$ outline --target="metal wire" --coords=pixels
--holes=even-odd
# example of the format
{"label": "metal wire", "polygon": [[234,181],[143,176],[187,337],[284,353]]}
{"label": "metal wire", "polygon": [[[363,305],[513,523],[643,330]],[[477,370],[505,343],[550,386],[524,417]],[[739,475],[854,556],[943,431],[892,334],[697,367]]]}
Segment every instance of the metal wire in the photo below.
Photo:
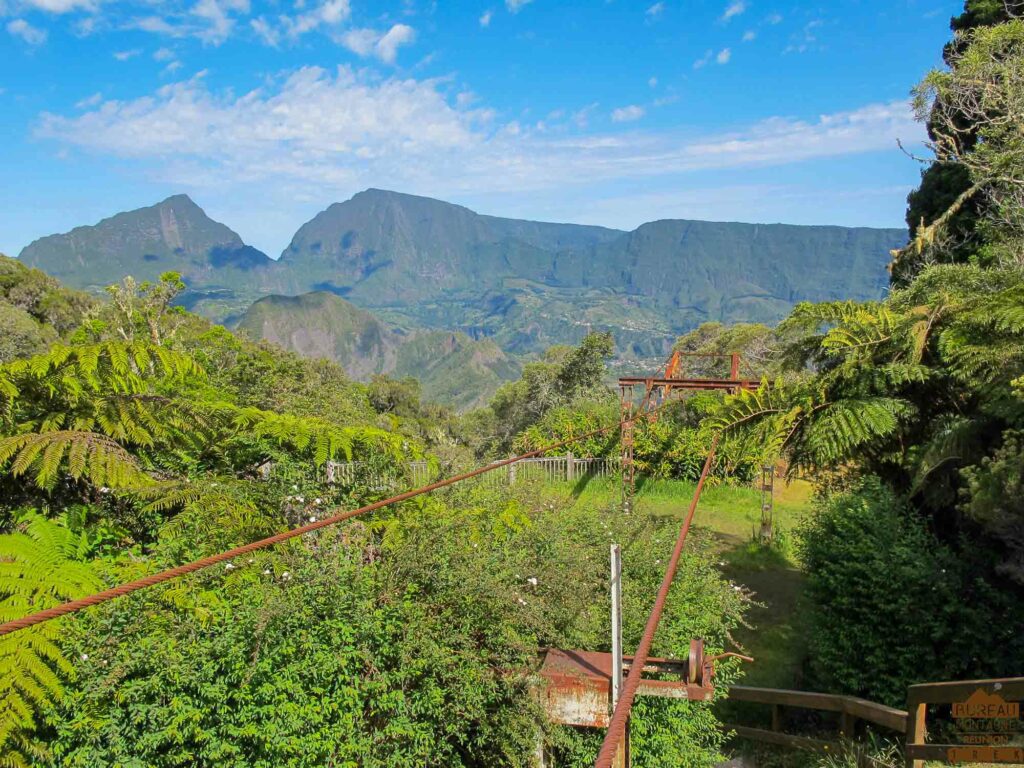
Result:
{"label": "metal wire", "polygon": [[632,705],[641,681],[643,669],[647,664],[654,635],[658,627],[703,487],[715,456],[718,440],[717,434],[713,440],[676,543],[637,650],[633,656],[619,699],[616,705],[603,742],[595,763],[595,768],[611,768],[617,751],[625,734]]}
{"label": "metal wire", "polygon": [[[615,424],[570,438],[529,452],[460,474],[351,510],[266,538],[110,588],[106,590],[0,624],[0,637],[5,635],[97,605],[113,600],[117,598],[288,540],[325,527],[428,493],[564,446],[620,428],[626,421],[621,421]],[[657,411],[640,414],[635,420],[646,418]]]}

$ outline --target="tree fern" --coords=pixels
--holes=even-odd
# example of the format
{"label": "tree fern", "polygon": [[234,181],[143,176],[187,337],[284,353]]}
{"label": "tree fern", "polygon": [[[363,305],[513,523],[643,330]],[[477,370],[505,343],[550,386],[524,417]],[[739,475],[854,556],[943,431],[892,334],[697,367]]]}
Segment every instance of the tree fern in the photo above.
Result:
{"label": "tree fern", "polygon": [[0,467],[8,466],[13,476],[31,475],[36,485],[44,489],[51,489],[63,473],[75,480],[86,480],[95,486],[119,489],[133,488],[153,482],[139,466],[135,458],[114,440],[92,432],[63,430],[54,432],[19,434],[0,439]]}
{"label": "tree fern", "polygon": [[[78,559],[80,548],[78,537],[67,529],[33,512],[24,517],[14,534],[0,535],[0,621],[7,621],[101,589],[104,585],[89,564]],[[0,755],[4,755],[10,765],[32,764],[33,744],[30,737],[40,710],[54,705],[63,695],[62,679],[73,675],[74,668],[58,647],[62,632],[61,622],[53,621],[0,637]]]}
{"label": "tree fern", "polygon": [[351,460],[355,446],[380,451],[395,459],[400,459],[414,447],[399,435],[370,427],[340,427],[318,419],[298,417],[287,414],[280,414],[255,408],[237,408],[222,405],[222,410],[232,414],[235,427],[239,430],[263,438],[268,438],[279,444],[310,455],[314,463],[318,466],[331,459],[340,458]]}
{"label": "tree fern", "polygon": [[832,466],[854,457],[857,450],[874,440],[892,435],[899,427],[901,418],[907,414],[909,407],[907,403],[893,398],[871,397],[867,398],[848,398],[824,404],[805,415],[794,434],[793,443],[794,463],[801,467]]}

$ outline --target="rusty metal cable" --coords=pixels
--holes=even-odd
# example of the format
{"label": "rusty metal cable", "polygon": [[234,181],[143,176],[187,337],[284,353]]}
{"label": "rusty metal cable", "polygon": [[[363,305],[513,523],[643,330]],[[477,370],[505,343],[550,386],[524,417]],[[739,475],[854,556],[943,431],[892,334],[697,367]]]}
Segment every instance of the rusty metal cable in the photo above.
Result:
{"label": "rusty metal cable", "polygon": [[699,499],[714,458],[719,437],[717,433],[713,440],[676,543],[636,652],[633,656],[624,684],[595,763],[595,768],[611,768],[619,746],[625,734],[632,705],[641,681],[643,669],[648,660],[654,636],[660,622]]}
{"label": "rusty metal cable", "polygon": [[[615,424],[586,433],[504,460],[422,486],[382,500],[241,546],[129,582],[16,619],[0,624],[0,637],[5,635],[112,600],[117,598],[285,541],[305,534],[460,482],[570,444],[620,428],[628,419]],[[661,408],[637,415],[632,421],[645,419]]]}

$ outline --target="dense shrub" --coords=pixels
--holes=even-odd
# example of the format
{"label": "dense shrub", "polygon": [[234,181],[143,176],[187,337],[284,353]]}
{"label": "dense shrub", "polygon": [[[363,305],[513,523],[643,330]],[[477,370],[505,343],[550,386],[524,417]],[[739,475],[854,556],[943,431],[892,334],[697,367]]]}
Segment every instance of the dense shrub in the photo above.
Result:
{"label": "dense shrub", "polygon": [[[625,542],[625,644],[635,646],[675,535],[675,521],[624,518],[613,510],[577,509],[565,499],[523,491],[516,497],[478,487],[403,508],[396,516],[320,532],[276,553],[265,553],[171,587],[114,603],[76,622],[70,643],[78,677],[59,709],[50,715],[51,765],[247,766],[527,766],[544,719],[528,695],[531,675],[542,647],[607,649],[607,561],[609,540]],[[655,647],[656,654],[684,657],[691,636],[704,636],[711,648],[723,648],[742,611],[743,597],[719,576],[709,555],[698,548],[687,553]],[[708,705],[658,700],[641,704],[633,721],[638,766],[712,765],[720,756],[721,735]],[[548,736],[569,765],[590,765],[598,747],[593,737],[557,729]],[[736,673],[726,664],[719,679],[727,683]]]}
{"label": "dense shrub", "polygon": [[939,541],[913,509],[875,478],[867,478],[849,491],[826,498],[798,532],[800,552],[807,571],[807,591],[811,604],[810,668],[815,684],[828,690],[847,692],[902,707],[906,700],[906,685],[918,682],[1019,673],[1019,660],[1024,654],[1024,643],[1014,616],[1021,616],[1024,606],[1007,593],[993,591],[978,574],[985,572],[985,553],[956,553]]}

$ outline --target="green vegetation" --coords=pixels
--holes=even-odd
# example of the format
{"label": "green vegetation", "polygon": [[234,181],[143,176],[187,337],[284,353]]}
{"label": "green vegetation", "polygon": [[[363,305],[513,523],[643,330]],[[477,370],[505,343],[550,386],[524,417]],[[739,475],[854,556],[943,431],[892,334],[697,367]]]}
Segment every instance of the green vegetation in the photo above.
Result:
{"label": "green vegetation", "polygon": [[187,306],[211,317],[221,318],[240,311],[259,296],[269,292],[268,269],[275,263],[260,251],[244,244],[239,236],[228,227],[211,219],[186,195],[175,195],[155,205],[115,215],[92,226],[80,226],[68,233],[40,238],[22,250],[19,259],[27,265],[41,269],[70,286],[96,293],[130,274],[140,280],[157,282],[161,274],[172,270],[182,275],[189,288],[180,299]]}
{"label": "green vegetation", "polygon": [[589,328],[612,331],[623,356],[660,357],[671,338],[707,320],[775,322],[798,300],[879,298],[885,286],[884,262],[889,249],[905,244],[905,231],[665,220],[645,224],[632,232],[496,218],[428,198],[370,189],[344,202],[331,206],[299,229],[280,260],[289,277],[287,293],[326,288],[404,325],[466,329],[492,337],[506,353],[537,353],[554,344],[579,342]]}
{"label": "green vegetation", "polygon": [[[902,701],[907,683],[920,681],[923,668],[932,680],[1020,674],[1024,637],[1015,618],[1024,615],[1024,512],[1020,503],[1024,401],[1024,277],[1019,261],[1023,202],[1019,197],[1024,93],[1024,22],[1013,20],[964,32],[946,53],[951,69],[930,74],[918,89],[920,112],[929,112],[935,134],[950,137],[958,114],[969,117],[971,141],[960,144],[937,142],[940,160],[964,171],[980,201],[970,243],[955,238],[959,202],[953,202],[895,262],[915,253],[926,258],[914,272],[893,272],[898,286],[884,302],[800,304],[775,332],[781,368],[775,386],[730,397],[705,427],[752,439],[787,455],[790,471],[817,475],[824,496],[799,536],[811,606],[812,684],[893,703]],[[979,12],[983,4],[968,2],[968,14]]]}
{"label": "green vegetation", "polygon": [[[624,544],[625,643],[636,645],[706,453],[717,435],[719,449],[653,652],[679,658],[699,636],[715,651],[739,647],[755,657],[747,683],[843,691],[900,706],[908,684],[928,679],[1020,675],[1024,608],[1024,200],[1019,193],[1024,163],[1024,23],[988,0],[968,0],[943,71],[929,74],[916,92],[939,158],[910,202],[916,239],[895,255],[892,292],[879,301],[868,252],[893,233],[659,222],[632,233],[496,219],[427,199],[370,191],[329,209],[301,229],[281,266],[245,266],[294,291],[315,287],[328,292],[260,302],[242,323],[256,336],[277,338],[316,360],[217,327],[176,305],[215,258],[185,246],[191,220],[200,244],[225,234],[183,202],[103,224],[110,232],[183,243],[170,250],[201,270],[124,279],[97,302],[11,260],[0,260],[0,426],[0,620],[6,620],[381,498],[408,484],[412,459],[435,476],[570,438],[575,455],[613,456],[618,422],[619,400],[608,384],[613,334],[580,332],[588,319],[638,311],[637,327],[654,321],[650,308],[683,307],[665,334],[692,328],[674,343],[680,352],[743,353],[758,390],[699,394],[668,405],[634,431],[639,493],[632,514],[621,514],[618,478],[501,486],[481,481],[455,486],[50,623],[0,638],[0,766],[466,766],[526,766],[542,736],[562,766],[589,766],[601,735],[547,725],[530,688],[542,648],[607,650],[607,545]],[[636,766],[713,765],[724,757],[716,706],[650,698],[638,702],[631,721]],[[420,323],[468,326],[521,351],[568,339],[518,370],[486,342],[386,325],[335,293]],[[722,287],[674,282],[656,256],[704,258],[709,248],[721,258]],[[761,492],[752,486],[768,464],[790,475],[776,483],[773,538],[761,537]],[[740,243],[754,230],[782,275],[769,288]],[[776,328],[699,319],[775,320],[796,294],[795,270],[815,286]],[[613,262],[647,300],[601,293]],[[684,359],[693,375],[722,375],[729,361]],[[741,669],[730,660],[718,666],[719,704]],[[329,482],[324,464],[334,459],[357,460],[343,481]],[[492,397],[459,399],[458,381],[490,388]],[[844,297],[838,255],[859,279]],[[359,384],[325,356],[344,359],[369,382]],[[872,744],[878,763],[896,764],[889,746]],[[857,761],[852,751],[823,761],[831,768]],[[462,415],[432,398],[478,408]],[[519,322],[551,295],[546,311]]]}
{"label": "green vegetation", "polygon": [[[624,518],[614,504],[553,499],[528,487],[495,490],[479,483],[422,498],[82,612],[0,638],[0,765],[309,766],[328,764],[382,766],[526,766],[542,731],[564,765],[588,765],[597,746],[593,738],[547,726],[532,697],[530,683],[542,647],[605,649],[608,541],[628,542],[626,640],[636,644],[678,522],[652,513]],[[157,283],[124,279],[101,305],[89,301],[47,349],[0,364],[0,618],[13,618],[385,496],[380,477],[402,478],[410,458],[461,467],[487,449],[446,409],[421,401],[417,382],[376,377],[366,386],[351,382],[337,366],[241,339],[174,306],[183,280],[170,272]],[[720,577],[710,548],[695,547],[686,556],[654,652],[681,658],[694,635],[723,650],[741,620],[747,599]],[[721,759],[722,736],[710,705],[659,700],[635,713],[636,741],[648,754],[638,765],[712,764]],[[611,339],[595,335],[578,348],[554,351],[544,372],[566,393],[565,405],[599,399]],[[359,459],[361,468],[351,480],[329,484],[320,468],[329,459]],[[26,292],[41,275],[20,267],[7,283],[11,293]],[[524,393],[513,388],[499,402],[510,408]],[[736,665],[724,664],[719,679],[733,680]]]}

